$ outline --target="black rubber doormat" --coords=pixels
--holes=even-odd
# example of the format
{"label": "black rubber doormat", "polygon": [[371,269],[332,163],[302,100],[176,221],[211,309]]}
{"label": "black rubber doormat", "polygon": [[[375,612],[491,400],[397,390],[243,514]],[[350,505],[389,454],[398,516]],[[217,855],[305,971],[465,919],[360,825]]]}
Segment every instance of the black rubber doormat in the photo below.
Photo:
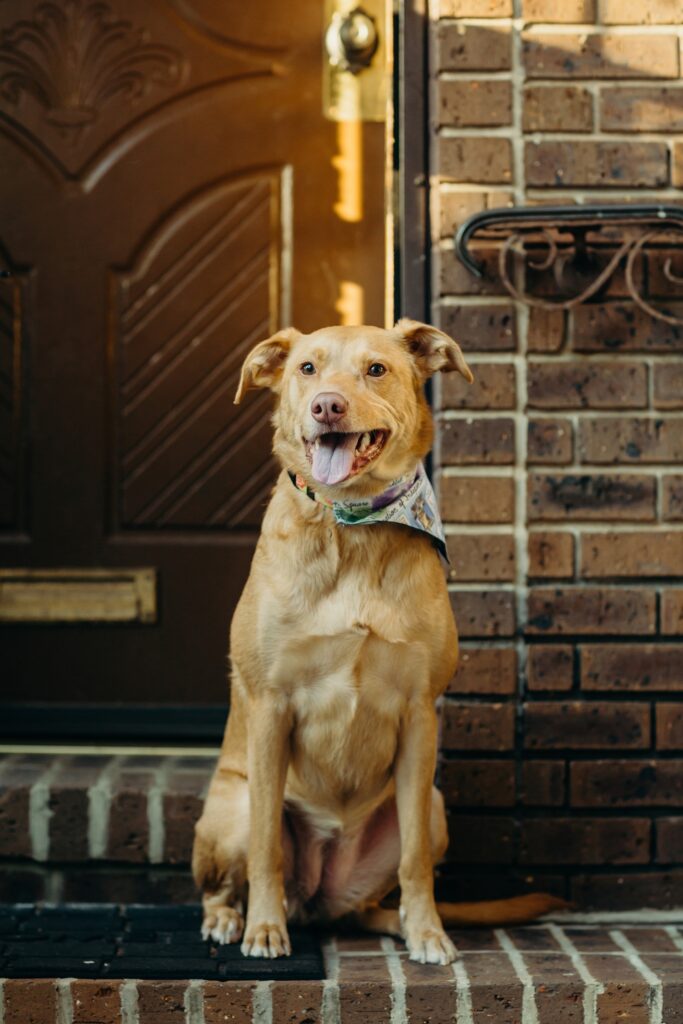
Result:
{"label": "black rubber doormat", "polygon": [[306,931],[292,930],[290,934],[293,952],[289,957],[268,960],[242,957],[238,944],[221,946],[200,938],[201,910],[199,906],[131,906],[67,904],[52,905],[0,904],[0,978],[35,978],[39,977],[240,980],[316,980],[324,978],[323,962],[318,937]]}

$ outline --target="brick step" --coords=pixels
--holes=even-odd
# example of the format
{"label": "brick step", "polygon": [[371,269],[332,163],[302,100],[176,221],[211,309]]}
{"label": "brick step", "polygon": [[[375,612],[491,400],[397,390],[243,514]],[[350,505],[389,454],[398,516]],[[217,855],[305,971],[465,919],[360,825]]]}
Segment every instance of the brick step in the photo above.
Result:
{"label": "brick step", "polygon": [[118,979],[8,979],[3,982],[0,1018],[7,1024],[211,1024],[271,1021],[277,1024],[364,1024],[368,1021],[423,1024],[555,1024],[585,1020],[600,1024],[628,1021],[632,1024],[679,1024],[683,1017],[683,936],[678,926],[649,924],[641,915],[640,923],[611,927],[567,922],[506,929],[451,932],[461,957],[453,968],[410,963],[401,942],[365,937],[329,938],[323,945],[326,981],[282,981],[274,977],[251,981]]}

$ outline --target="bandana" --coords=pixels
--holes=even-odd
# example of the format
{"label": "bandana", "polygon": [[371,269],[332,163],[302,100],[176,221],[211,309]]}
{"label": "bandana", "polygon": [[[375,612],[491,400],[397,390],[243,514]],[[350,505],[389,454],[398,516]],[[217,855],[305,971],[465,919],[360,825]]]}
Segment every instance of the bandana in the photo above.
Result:
{"label": "bandana", "polygon": [[448,559],[444,533],[434,492],[423,466],[419,463],[416,475],[393,481],[385,491],[370,499],[331,500],[313,491],[299,474],[287,473],[295,487],[306,494],[311,499],[331,509],[337,523],[348,526],[385,524],[391,523],[408,527],[430,535],[435,546],[447,563]]}

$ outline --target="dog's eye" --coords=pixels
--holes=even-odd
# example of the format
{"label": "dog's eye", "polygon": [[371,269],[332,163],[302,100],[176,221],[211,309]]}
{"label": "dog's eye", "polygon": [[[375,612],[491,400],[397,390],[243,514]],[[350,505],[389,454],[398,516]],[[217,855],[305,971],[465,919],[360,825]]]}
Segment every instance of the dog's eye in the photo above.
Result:
{"label": "dog's eye", "polygon": [[386,372],[386,368],[383,364],[379,363],[374,363],[370,365],[368,371],[368,375],[372,377],[379,377],[383,376]]}
{"label": "dog's eye", "polygon": [[306,362],[300,365],[300,372],[305,375],[312,375],[316,372],[314,364],[311,362]]}

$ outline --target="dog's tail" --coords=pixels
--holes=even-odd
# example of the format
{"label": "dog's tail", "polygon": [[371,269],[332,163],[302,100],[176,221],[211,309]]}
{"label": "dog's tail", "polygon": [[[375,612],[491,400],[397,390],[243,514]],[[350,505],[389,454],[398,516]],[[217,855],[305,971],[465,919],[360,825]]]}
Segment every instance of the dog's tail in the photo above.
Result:
{"label": "dog's tail", "polygon": [[[525,924],[551,912],[568,910],[571,906],[565,900],[547,893],[533,893],[506,899],[465,903],[437,903],[437,908],[445,928],[488,926],[505,926]],[[356,923],[366,931],[382,934],[389,934],[402,937],[399,910],[376,906],[371,906],[353,916]]]}

